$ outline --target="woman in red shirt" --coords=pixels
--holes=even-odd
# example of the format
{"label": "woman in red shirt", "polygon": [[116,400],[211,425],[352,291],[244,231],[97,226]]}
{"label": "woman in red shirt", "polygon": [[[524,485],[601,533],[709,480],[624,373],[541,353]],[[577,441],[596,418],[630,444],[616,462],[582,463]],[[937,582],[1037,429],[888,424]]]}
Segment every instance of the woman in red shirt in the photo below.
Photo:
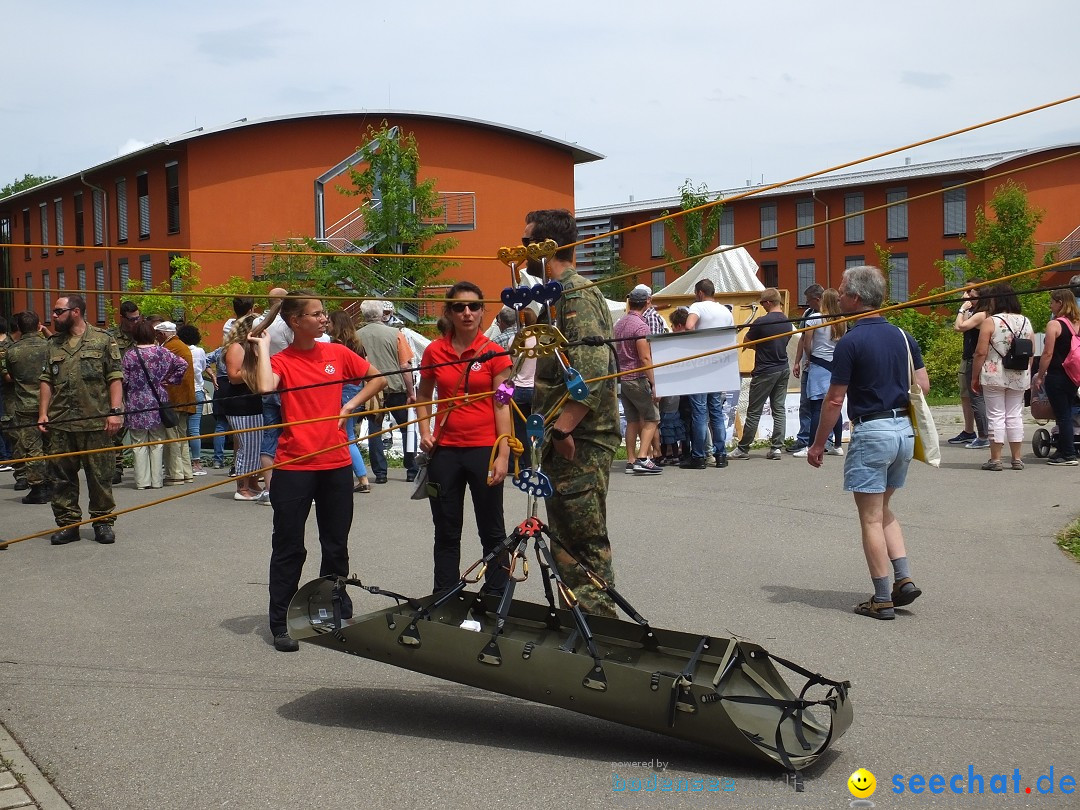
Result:
{"label": "woman in red shirt", "polygon": [[[269,620],[276,650],[297,651],[298,643],[287,635],[286,613],[290,601],[297,590],[305,559],[304,526],[314,502],[322,552],[320,575],[349,575],[348,537],[353,515],[352,467],[343,426],[348,415],[379,392],[386,383],[373,366],[343,345],[316,341],[325,331],[329,319],[321,301],[311,291],[290,292],[281,304],[280,318],[293,331],[293,342],[271,358],[267,331],[248,338],[256,344],[258,356],[258,384],[262,394],[280,391],[284,427],[275,456],[276,469],[270,499],[274,511],[269,583]],[[356,396],[342,404],[342,388],[346,381],[361,379],[366,383]],[[341,418],[293,425],[287,423],[338,414]]]}
{"label": "woman in red shirt", "polygon": [[[485,337],[480,330],[484,309],[481,289],[471,282],[458,282],[447,293],[443,320],[447,329],[424,350],[417,400],[421,448],[431,456],[428,468],[429,499],[434,525],[434,593],[452,588],[460,579],[460,554],[465,488],[470,490],[479,537],[485,554],[506,540],[503,513],[503,482],[507,473],[510,451],[506,439],[501,439],[493,467],[488,465],[497,436],[513,434],[511,411],[488,396],[466,403],[462,400],[438,407],[434,436],[430,428],[431,405],[425,404],[437,392],[439,399],[494,391],[510,376],[512,362],[499,346]],[[489,565],[485,579],[486,592],[501,593],[507,581],[506,563]],[[487,360],[469,360],[489,353],[499,353]]]}

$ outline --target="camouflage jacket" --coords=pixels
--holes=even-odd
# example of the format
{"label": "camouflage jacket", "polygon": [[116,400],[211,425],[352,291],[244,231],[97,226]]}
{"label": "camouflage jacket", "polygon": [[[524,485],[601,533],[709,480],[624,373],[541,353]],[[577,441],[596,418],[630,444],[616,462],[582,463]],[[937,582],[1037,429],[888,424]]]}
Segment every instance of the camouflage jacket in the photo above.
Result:
{"label": "camouflage jacket", "polygon": [[47,340],[38,333],[25,335],[13,344],[8,346],[6,352],[0,358],[0,374],[10,374],[12,378],[12,396],[9,401],[5,390],[5,412],[28,414],[36,418],[38,414],[39,394],[39,378],[48,354]]}
{"label": "camouflage jacket", "polygon": [[103,430],[110,407],[109,384],[114,380],[123,380],[120,351],[114,339],[102,329],[86,324],[86,332],[73,342],[68,334],[59,333],[48,339],[46,361],[38,380],[51,385],[52,395],[48,410],[48,420],[57,422],[54,430],[82,432]]}

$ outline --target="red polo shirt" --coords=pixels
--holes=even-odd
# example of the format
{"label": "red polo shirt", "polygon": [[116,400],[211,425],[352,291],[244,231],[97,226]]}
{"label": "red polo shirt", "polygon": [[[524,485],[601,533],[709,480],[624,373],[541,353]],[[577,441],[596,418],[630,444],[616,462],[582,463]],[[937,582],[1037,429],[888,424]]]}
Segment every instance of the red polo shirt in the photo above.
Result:
{"label": "red polo shirt", "polygon": [[[454,360],[465,359],[489,352],[503,352],[502,348],[479,332],[473,343],[460,356],[453,346],[450,338],[444,335],[427,346],[422,359],[421,378],[435,381],[436,398],[448,398],[469,393],[473,394],[494,391],[493,379],[512,366],[511,358],[505,354],[483,362],[443,364]],[[437,417],[436,424],[440,425],[435,434],[440,445],[464,447],[491,447],[497,436],[494,417],[494,400],[491,396],[465,405],[457,406],[447,415],[445,424]]]}

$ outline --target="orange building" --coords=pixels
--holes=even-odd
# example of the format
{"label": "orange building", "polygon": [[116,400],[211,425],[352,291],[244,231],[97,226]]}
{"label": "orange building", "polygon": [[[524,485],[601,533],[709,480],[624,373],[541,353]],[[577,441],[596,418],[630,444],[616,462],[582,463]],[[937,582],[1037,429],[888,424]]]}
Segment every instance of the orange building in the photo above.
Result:
{"label": "orange building", "polygon": [[[791,290],[793,304],[811,283],[836,287],[846,266],[878,263],[875,243],[891,251],[890,296],[897,301],[909,300],[921,286],[927,289],[943,285],[943,274],[935,263],[966,254],[960,238],[974,230],[976,208],[987,204],[996,189],[1010,178],[1026,187],[1030,204],[1046,211],[1035,237],[1044,250],[1057,247],[1057,260],[1080,257],[1080,159],[1074,156],[1032,169],[1028,166],[1077,151],[1077,143],[1055,147],[999,153],[967,158],[824,176],[724,204],[715,246],[744,244],[760,266],[759,279],[766,285]],[[675,279],[678,269],[647,269],[664,262],[665,248],[674,253],[663,223],[655,223],[578,247],[578,266],[586,271],[596,263],[598,249],[611,251],[629,267],[645,270],[635,281],[659,289]],[[679,197],[578,209],[579,235],[583,238],[634,226],[681,207]],[[737,188],[719,192],[722,198],[754,190]],[[854,217],[826,225],[823,221],[856,213]],[[886,203],[900,203],[889,208],[858,214]],[[1066,267],[1056,277],[1079,271]]]}
{"label": "orange building", "polygon": [[[82,291],[87,295],[89,322],[104,324],[107,300],[115,306],[121,296],[99,291],[126,289],[127,279],[142,279],[149,287],[169,279],[171,256],[188,255],[202,266],[201,283],[209,285],[258,273],[261,260],[249,254],[212,254],[205,249],[246,250],[322,231],[329,244],[342,241],[346,234],[358,201],[337,192],[336,185],[348,185],[348,177],[325,177],[363,146],[368,126],[380,127],[384,121],[416,136],[422,166],[420,180],[433,177],[445,208],[443,225],[459,242],[452,254],[494,256],[499,246],[518,243],[527,210],[552,207],[573,209],[575,165],[603,158],[601,154],[547,136],[479,120],[417,112],[361,111],[291,115],[192,131],[0,200],[0,243],[52,246],[0,249],[0,286],[49,291],[5,293],[0,308],[8,312],[29,307],[47,319],[57,290]],[[496,261],[464,260],[448,272],[453,278],[476,281],[490,298],[509,284],[508,268]],[[322,177],[322,203],[318,203],[316,181]]]}

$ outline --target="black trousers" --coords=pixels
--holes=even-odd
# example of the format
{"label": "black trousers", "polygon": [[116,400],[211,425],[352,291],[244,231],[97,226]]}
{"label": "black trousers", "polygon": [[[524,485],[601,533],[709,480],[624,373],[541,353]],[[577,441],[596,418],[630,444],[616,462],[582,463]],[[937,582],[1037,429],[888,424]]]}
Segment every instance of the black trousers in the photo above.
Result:
{"label": "black trousers", "polygon": [[286,632],[287,606],[297,590],[307,554],[304,539],[304,529],[313,502],[315,506],[322,557],[320,575],[349,575],[348,538],[353,516],[353,484],[351,464],[336,469],[307,471],[280,469],[275,471],[270,497],[273,510],[272,551],[269,572],[269,621],[271,632],[276,636]]}
{"label": "black trousers", "polygon": [[[464,513],[464,495],[467,486],[471,495],[479,538],[485,555],[506,539],[503,508],[503,485],[488,486],[487,481],[490,447],[453,447],[439,446],[430,462],[428,469],[428,486],[436,493],[428,493],[434,526],[434,592],[452,588],[460,579],[461,536]],[[507,581],[508,555],[504,554],[489,566],[485,578],[485,591],[501,594]]]}

